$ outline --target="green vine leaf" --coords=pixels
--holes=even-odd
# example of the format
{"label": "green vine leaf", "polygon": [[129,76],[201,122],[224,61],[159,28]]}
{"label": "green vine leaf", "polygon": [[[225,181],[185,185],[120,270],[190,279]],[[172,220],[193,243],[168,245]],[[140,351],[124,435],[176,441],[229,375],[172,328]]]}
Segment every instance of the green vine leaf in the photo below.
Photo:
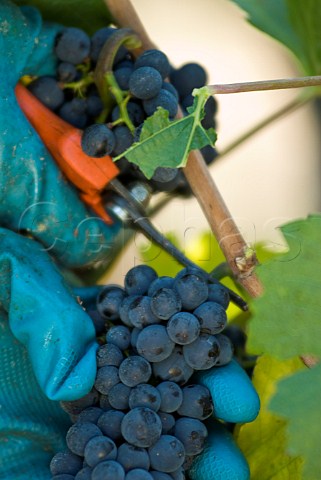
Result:
{"label": "green vine leaf", "polygon": [[265,293],[259,298],[253,301],[253,316],[249,326],[248,349],[256,353],[268,353],[279,358],[289,358],[302,355],[321,355],[321,324],[320,320],[321,302],[320,288],[321,282],[321,244],[320,240],[321,222],[321,214],[309,216],[306,220],[298,220],[282,226],[281,230],[289,246],[289,252],[257,268],[257,273],[265,289]]}
{"label": "green vine leaf", "polygon": [[284,417],[289,421],[287,427],[289,452],[294,455],[303,455],[305,460],[303,467],[303,480],[319,480],[321,469],[320,442],[321,442],[320,423],[321,374],[321,364],[311,369],[299,372],[288,378],[282,380],[278,385],[278,389],[276,394],[271,401],[270,408],[276,413]]}
{"label": "green vine leaf", "polygon": [[290,49],[300,62],[304,70],[307,75],[317,75],[321,73],[321,31],[320,27],[321,15],[321,2],[318,0],[307,0],[303,2],[299,0],[231,0],[248,13],[248,21],[254,26],[279,41]]}
{"label": "green vine leaf", "polygon": [[146,177],[150,179],[157,167],[163,167],[176,168],[185,166],[186,164],[189,152],[194,149],[199,149],[209,144],[213,145],[216,140],[216,134],[213,128],[207,130],[201,125],[201,121],[204,117],[204,106],[207,100],[211,95],[207,87],[193,90],[194,100],[193,106],[188,108],[189,115],[181,119],[170,121],[167,110],[159,107],[155,113],[144,122],[139,142],[134,143],[131,147],[113,160],[116,161],[125,156],[128,161],[138,165]]}
{"label": "green vine leaf", "polygon": [[[251,480],[302,480],[302,458],[290,456],[287,447],[286,421],[278,417],[267,409],[270,400],[276,389],[276,383],[281,379],[303,368],[303,363],[297,358],[285,361],[280,361],[266,355],[259,358],[255,367],[252,381],[260,397],[261,407],[260,412],[256,420],[250,423],[244,424],[236,428],[235,434],[238,444],[245,455],[249,464],[251,473]],[[293,396],[287,397],[288,404],[290,403]]]}
{"label": "green vine leaf", "polygon": [[19,6],[26,5],[37,7],[45,20],[60,23],[66,26],[71,26],[81,28],[91,35],[97,30],[108,25],[111,21],[111,17],[103,0],[19,0],[14,0]]}

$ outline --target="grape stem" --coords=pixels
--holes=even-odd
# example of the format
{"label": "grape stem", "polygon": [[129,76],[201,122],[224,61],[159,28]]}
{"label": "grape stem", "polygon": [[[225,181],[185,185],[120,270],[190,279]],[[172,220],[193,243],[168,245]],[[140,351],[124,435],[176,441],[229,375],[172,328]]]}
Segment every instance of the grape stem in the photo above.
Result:
{"label": "grape stem", "polygon": [[[258,297],[264,289],[253,270],[257,264],[257,259],[254,251],[248,247],[232,217],[215,183],[210,174],[206,164],[200,152],[194,149],[189,155],[187,164],[184,169],[184,173],[194,194],[197,199],[222,250],[233,274],[236,279],[252,297]],[[117,25],[121,27],[129,27],[137,33],[142,43],[142,47],[135,50],[134,54],[138,55],[144,50],[156,48],[152,41],[151,41],[130,0],[104,0]],[[182,110],[179,108],[177,118],[183,118]]]}
{"label": "grape stem", "polygon": [[266,80],[262,81],[248,82],[228,84],[223,84],[209,85],[208,88],[212,94],[212,95],[221,94],[242,93],[247,92],[262,91],[280,89],[298,88],[316,86],[321,86],[321,76],[307,76],[305,77],[301,77],[284,79]]}

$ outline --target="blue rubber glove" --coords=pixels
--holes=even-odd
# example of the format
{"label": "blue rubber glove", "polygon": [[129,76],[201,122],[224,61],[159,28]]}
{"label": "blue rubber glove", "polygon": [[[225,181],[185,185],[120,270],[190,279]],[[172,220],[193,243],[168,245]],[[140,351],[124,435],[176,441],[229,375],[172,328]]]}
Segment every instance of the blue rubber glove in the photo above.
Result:
{"label": "blue rubber glove", "polygon": [[[54,453],[63,449],[66,430],[70,424],[68,417],[59,407],[58,400],[74,400],[86,394],[93,385],[96,368],[95,354],[96,348],[94,328],[91,321],[64,282],[50,255],[67,267],[85,266],[96,260],[108,262],[114,237],[119,229],[119,223],[110,228],[89,213],[79,199],[77,193],[64,179],[36,133],[30,126],[17,104],[13,89],[23,74],[54,74],[55,59],[52,53],[55,37],[61,28],[57,25],[43,24],[38,11],[29,7],[20,9],[7,0],[0,1],[0,261],[0,460],[0,480],[50,480],[49,464]],[[20,231],[34,239],[14,233]]]}

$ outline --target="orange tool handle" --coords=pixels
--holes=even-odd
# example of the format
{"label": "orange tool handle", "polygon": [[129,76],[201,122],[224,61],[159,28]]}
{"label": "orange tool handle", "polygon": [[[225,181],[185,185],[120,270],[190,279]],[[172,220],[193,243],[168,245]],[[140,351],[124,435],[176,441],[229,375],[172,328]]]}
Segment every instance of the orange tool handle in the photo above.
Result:
{"label": "orange tool handle", "polygon": [[33,95],[22,84],[18,83],[15,90],[17,100],[21,108],[30,122],[65,175],[81,192],[82,199],[101,217],[108,223],[113,223],[103,205],[100,193],[108,184],[112,180],[119,174],[119,170],[110,156],[106,156],[99,158],[91,157],[85,154],[81,147],[81,140],[82,130],[75,128],[60,118],[46,107]]}

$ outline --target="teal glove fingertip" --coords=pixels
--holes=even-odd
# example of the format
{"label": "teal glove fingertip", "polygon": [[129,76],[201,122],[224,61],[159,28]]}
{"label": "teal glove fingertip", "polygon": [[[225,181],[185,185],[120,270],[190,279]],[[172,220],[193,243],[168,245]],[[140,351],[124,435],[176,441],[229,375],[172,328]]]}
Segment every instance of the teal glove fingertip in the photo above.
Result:
{"label": "teal glove fingertip", "polygon": [[214,407],[214,411],[213,415],[217,418],[229,422],[236,423],[251,422],[257,417],[260,407],[260,400],[258,395],[254,388],[250,379],[246,373],[236,361],[232,360],[228,365],[220,367],[215,367],[209,370],[199,373],[197,376],[199,382],[210,390],[212,396]]}
{"label": "teal glove fingertip", "polygon": [[209,429],[209,435],[206,446],[202,454],[196,457],[188,473],[191,480],[250,480],[250,472],[249,467],[242,453],[235,443],[232,435],[221,425],[218,422],[212,421],[207,426]]}

